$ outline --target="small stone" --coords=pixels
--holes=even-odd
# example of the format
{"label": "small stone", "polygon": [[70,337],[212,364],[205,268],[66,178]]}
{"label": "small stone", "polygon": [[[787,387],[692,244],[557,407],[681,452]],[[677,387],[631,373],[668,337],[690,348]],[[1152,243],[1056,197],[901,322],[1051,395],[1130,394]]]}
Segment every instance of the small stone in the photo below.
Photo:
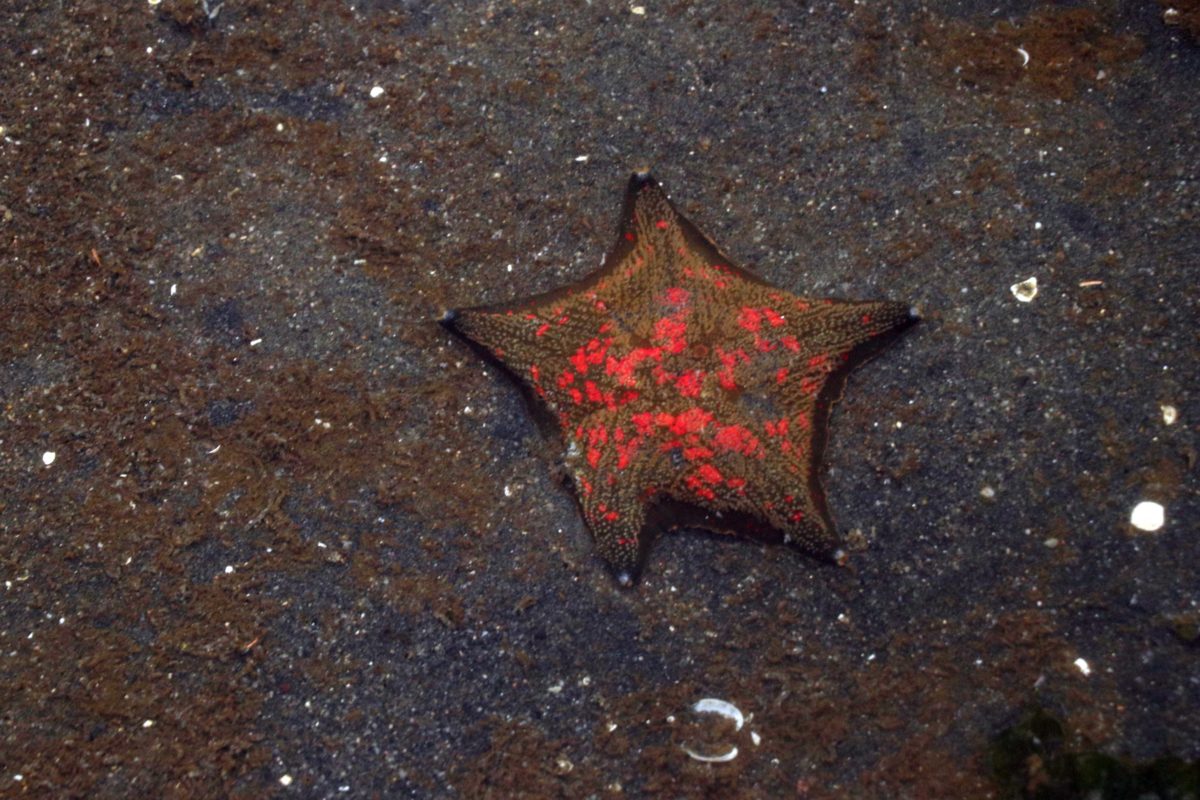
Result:
{"label": "small stone", "polygon": [[1151,532],[1159,530],[1165,522],[1165,511],[1162,505],[1153,501],[1140,501],[1131,512],[1130,523],[1140,530]]}
{"label": "small stone", "polygon": [[1038,290],[1038,282],[1036,277],[1032,277],[1015,284],[1009,288],[1018,301],[1026,303],[1030,302],[1036,297]]}

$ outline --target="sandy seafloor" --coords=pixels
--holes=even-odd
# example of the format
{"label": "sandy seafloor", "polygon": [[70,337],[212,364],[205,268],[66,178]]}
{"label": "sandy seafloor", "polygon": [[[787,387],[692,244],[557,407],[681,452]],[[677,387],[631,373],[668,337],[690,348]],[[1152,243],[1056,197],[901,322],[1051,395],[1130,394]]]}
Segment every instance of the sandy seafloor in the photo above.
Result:
{"label": "sandy seafloor", "polygon": [[[1079,795],[1100,765],[1111,798],[1125,786],[1186,788],[1200,751],[1200,499],[1197,494],[1200,235],[1200,8],[1193,2],[774,2],[224,2],[6,2],[0,21],[0,797],[684,797],[939,798]],[[825,482],[834,516],[851,547],[846,567],[825,565],[785,547],[685,531],[660,538],[636,590],[620,590],[597,556],[562,475],[560,445],[540,429],[513,381],[435,324],[446,309],[550,290],[588,274],[611,244],[627,174],[649,165],[680,207],[743,265],[799,295],[908,300],[925,322],[854,375],[833,416]],[[745,725],[688,710],[706,696],[736,704]],[[1152,533],[1129,524],[1140,501],[1161,503],[1166,522]],[[723,753],[737,746],[733,761],[703,764],[684,752]],[[1037,297],[1021,303],[1009,287],[1033,276]]]}

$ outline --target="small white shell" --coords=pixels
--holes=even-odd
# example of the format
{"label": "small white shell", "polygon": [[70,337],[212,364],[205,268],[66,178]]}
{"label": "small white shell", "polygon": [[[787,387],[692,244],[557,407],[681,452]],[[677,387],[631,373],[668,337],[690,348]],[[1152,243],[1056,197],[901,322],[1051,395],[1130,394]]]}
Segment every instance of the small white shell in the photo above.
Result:
{"label": "small white shell", "polygon": [[[735,725],[735,730],[740,731],[744,723],[744,717],[741,711],[734,705],[726,701],[714,698],[703,698],[693,705],[693,711],[700,713],[715,713],[733,721]],[[736,747],[733,752],[736,756]]]}
{"label": "small white shell", "polygon": [[1031,301],[1036,297],[1038,290],[1038,282],[1036,277],[1032,277],[1011,286],[1010,290],[1018,301],[1027,303]]}
{"label": "small white shell", "polygon": [[737,756],[739,752],[737,746],[731,746],[727,752],[717,755],[709,755],[695,751],[685,745],[682,749],[692,758],[699,761],[707,763],[722,763],[734,760]]}

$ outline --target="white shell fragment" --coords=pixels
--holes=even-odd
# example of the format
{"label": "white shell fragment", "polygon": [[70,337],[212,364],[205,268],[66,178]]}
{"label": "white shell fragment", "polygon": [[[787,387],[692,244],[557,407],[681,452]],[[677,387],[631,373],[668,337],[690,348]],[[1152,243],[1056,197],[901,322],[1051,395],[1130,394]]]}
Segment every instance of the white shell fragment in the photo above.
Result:
{"label": "white shell fragment", "polygon": [[1151,501],[1141,501],[1133,508],[1130,518],[1130,522],[1134,527],[1144,531],[1157,531],[1163,526],[1165,519],[1165,510],[1161,504]]}
{"label": "white shell fragment", "polygon": [[1162,418],[1164,425],[1172,425],[1178,420],[1178,410],[1174,405],[1164,404],[1161,407]]}
{"label": "white shell fragment", "polygon": [[1038,284],[1037,277],[1031,277],[1013,285],[1009,288],[1018,301],[1027,303],[1031,301],[1036,297],[1038,290]]}
{"label": "white shell fragment", "polygon": [[53,451],[45,451],[42,455],[42,462],[45,466],[49,466],[53,464],[56,459],[56,453]]}
{"label": "white shell fragment", "polygon": [[741,711],[734,705],[726,701],[714,698],[703,698],[693,705],[693,711],[700,713],[714,713],[727,718],[734,722],[736,731],[740,731],[744,724],[744,717]]}
{"label": "white shell fragment", "polygon": [[739,751],[736,746],[732,746],[724,753],[713,755],[698,752],[684,745],[683,749],[690,757],[696,760],[707,763],[722,763],[734,760],[737,756]]}
{"label": "white shell fragment", "polygon": [[1087,661],[1084,658],[1080,657],[1074,660],[1075,667],[1085,676],[1089,675],[1091,672],[1091,668]]}
{"label": "white shell fragment", "polygon": [[[681,749],[692,759],[707,763],[724,763],[734,760],[739,755],[739,747],[733,744],[709,744],[694,746],[687,744],[680,744]],[[745,718],[741,711],[731,703],[717,698],[705,698],[698,701],[690,708],[695,715],[714,714],[732,722],[736,731],[740,731],[745,723]],[[692,724],[700,724],[697,720]]]}

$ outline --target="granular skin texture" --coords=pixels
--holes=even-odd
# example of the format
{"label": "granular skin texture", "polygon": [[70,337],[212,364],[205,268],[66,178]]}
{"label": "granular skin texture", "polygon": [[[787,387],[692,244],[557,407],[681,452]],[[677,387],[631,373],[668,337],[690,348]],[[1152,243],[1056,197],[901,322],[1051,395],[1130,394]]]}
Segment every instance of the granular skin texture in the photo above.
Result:
{"label": "granular skin texture", "polygon": [[908,304],[886,301],[843,301],[800,297],[770,285],[736,265],[674,207],[649,173],[634,173],[629,183],[616,243],[601,268],[578,284],[515,303],[451,312],[446,321],[509,368],[556,417],[567,445],[565,461],[598,549],[624,586],[638,576],[648,542],[648,524],[657,509],[657,524],[672,527],[690,524],[721,532],[739,532],[794,543],[813,554],[832,557],[840,542],[828,512],[817,472],[829,411],[850,367],[888,337],[912,325],[917,318]]}

